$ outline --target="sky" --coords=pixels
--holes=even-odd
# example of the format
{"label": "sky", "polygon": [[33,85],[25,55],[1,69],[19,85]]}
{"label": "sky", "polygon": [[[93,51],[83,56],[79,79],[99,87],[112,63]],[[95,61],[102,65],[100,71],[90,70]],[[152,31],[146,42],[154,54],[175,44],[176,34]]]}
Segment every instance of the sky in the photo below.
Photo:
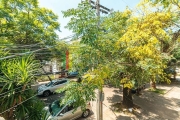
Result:
{"label": "sky", "polygon": [[[72,8],[77,8],[78,3],[82,2],[80,1],[82,0],[39,0],[39,3],[40,7],[44,7],[49,9],[53,11],[59,17],[58,21],[60,24],[60,28],[61,32],[57,32],[57,35],[58,33],[60,39],[61,39],[68,36],[74,34],[69,30],[64,28],[67,24],[70,19],[71,18],[64,18],[62,12],[60,11],[65,11]],[[101,5],[102,5],[110,9],[113,9],[115,11],[121,11],[125,10],[127,6],[131,9],[134,9],[136,6],[140,1],[141,0],[99,0]],[[95,1],[97,0],[92,0]]]}

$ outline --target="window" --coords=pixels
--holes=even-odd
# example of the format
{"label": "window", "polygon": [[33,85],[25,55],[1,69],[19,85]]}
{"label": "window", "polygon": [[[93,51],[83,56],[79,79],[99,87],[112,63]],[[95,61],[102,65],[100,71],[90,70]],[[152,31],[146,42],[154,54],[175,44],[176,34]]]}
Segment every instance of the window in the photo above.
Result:
{"label": "window", "polygon": [[53,84],[55,85],[59,85],[67,82],[67,80],[61,80],[63,81],[58,81]]}
{"label": "window", "polygon": [[62,114],[66,114],[64,113],[68,112],[68,106],[66,106],[61,112]]}
{"label": "window", "polygon": [[65,114],[65,113],[74,109],[73,105],[69,106],[67,106],[63,109],[59,115],[61,114]]}
{"label": "window", "polygon": [[63,84],[63,83],[67,82],[67,80],[63,80],[59,82],[59,84]]}
{"label": "window", "polygon": [[55,82],[54,85],[58,85],[59,83],[60,82]]}

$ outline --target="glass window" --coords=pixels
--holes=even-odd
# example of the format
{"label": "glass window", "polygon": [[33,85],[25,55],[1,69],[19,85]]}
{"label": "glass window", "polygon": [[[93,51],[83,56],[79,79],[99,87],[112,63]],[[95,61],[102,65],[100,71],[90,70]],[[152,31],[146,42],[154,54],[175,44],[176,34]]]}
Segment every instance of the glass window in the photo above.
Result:
{"label": "glass window", "polygon": [[68,107],[66,106],[61,112],[62,114],[66,114],[64,113],[68,112]]}
{"label": "glass window", "polygon": [[59,84],[63,84],[63,83],[67,82],[67,80],[63,80],[59,82]]}
{"label": "glass window", "polygon": [[52,82],[50,82],[44,85],[48,87],[52,85],[54,82],[50,81]]}
{"label": "glass window", "polygon": [[63,106],[60,106],[60,100],[58,100],[49,105],[49,110],[52,115],[53,116],[57,115],[57,113],[61,110]]}

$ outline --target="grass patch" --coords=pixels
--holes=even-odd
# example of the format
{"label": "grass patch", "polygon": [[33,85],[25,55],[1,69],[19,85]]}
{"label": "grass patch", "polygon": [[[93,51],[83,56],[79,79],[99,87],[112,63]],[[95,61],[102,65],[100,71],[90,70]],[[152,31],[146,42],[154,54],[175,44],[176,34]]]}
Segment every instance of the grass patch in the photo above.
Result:
{"label": "grass patch", "polygon": [[165,90],[163,89],[156,89],[150,88],[149,91],[154,92],[159,94],[163,94],[161,95],[165,94]]}

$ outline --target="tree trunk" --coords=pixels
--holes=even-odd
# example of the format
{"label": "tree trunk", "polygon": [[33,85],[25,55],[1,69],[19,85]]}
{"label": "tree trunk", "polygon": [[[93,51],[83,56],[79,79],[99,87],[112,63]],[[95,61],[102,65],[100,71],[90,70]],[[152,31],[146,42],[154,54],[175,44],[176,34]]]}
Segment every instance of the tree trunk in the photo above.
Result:
{"label": "tree trunk", "polygon": [[151,87],[154,89],[156,89],[156,84],[153,80],[151,83]]}
{"label": "tree trunk", "polygon": [[[13,110],[15,110],[13,108],[11,109],[10,110],[8,114],[10,114],[8,116],[8,120],[14,120],[13,116],[14,112]],[[13,107],[16,105],[16,99],[15,99],[12,106]]]}
{"label": "tree trunk", "polygon": [[176,73],[174,73],[173,76],[174,80],[176,80]]}
{"label": "tree trunk", "polygon": [[133,106],[132,94],[130,89],[126,87],[127,88],[123,88],[123,105],[128,108],[132,108]]}

